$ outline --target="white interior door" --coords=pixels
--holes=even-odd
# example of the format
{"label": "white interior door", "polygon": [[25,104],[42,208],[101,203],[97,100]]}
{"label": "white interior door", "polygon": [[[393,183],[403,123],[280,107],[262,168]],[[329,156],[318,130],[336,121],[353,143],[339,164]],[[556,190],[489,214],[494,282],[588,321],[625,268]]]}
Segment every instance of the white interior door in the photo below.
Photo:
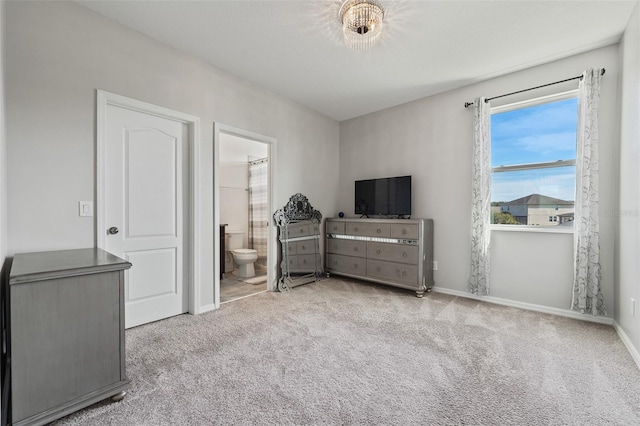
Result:
{"label": "white interior door", "polygon": [[186,123],[114,105],[108,105],[105,112],[104,145],[104,228],[97,231],[105,233],[104,244],[106,250],[131,262],[134,266],[126,273],[125,286],[125,324],[127,328],[188,312],[188,280],[185,256],[188,214],[186,210],[190,204],[183,199],[188,193],[188,152],[189,128]]}

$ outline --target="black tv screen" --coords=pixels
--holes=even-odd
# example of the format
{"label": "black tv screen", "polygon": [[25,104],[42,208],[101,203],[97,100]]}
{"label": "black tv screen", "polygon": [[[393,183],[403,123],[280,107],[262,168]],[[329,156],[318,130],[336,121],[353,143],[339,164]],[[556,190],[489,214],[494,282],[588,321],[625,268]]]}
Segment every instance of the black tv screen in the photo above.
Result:
{"label": "black tv screen", "polygon": [[411,176],[383,178],[355,181],[355,214],[367,215],[406,216],[411,215]]}

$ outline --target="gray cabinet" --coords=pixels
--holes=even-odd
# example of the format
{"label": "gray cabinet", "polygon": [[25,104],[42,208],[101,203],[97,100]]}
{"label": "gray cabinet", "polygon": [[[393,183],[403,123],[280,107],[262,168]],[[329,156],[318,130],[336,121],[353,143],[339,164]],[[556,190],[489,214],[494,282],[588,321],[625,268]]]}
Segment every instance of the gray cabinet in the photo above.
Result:
{"label": "gray cabinet", "polygon": [[413,290],[419,298],[433,287],[433,221],[429,219],[352,219],[331,218],[326,220],[326,260],[325,271],[332,273]]}
{"label": "gray cabinet", "polygon": [[130,263],[99,249],[88,249],[16,254],[12,264],[9,283],[9,349],[11,400],[11,422],[15,425],[39,425],[47,423],[106,398],[123,399],[129,384],[125,368],[124,315],[124,271],[131,267]]}

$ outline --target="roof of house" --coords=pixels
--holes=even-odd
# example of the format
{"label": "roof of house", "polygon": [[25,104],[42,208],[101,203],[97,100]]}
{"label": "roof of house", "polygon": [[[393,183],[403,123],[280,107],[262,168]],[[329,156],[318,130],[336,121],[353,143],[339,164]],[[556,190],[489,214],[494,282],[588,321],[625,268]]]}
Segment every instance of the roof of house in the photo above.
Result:
{"label": "roof of house", "polygon": [[510,201],[505,203],[500,203],[503,205],[564,205],[568,205],[573,206],[575,202],[563,200],[539,194],[532,194],[527,196]]}

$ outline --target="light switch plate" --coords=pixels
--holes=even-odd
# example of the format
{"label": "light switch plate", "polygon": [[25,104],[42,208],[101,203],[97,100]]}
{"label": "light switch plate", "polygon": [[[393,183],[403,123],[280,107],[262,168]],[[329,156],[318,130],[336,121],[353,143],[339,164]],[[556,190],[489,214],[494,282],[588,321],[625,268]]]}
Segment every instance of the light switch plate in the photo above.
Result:
{"label": "light switch plate", "polygon": [[91,201],[79,201],[79,216],[82,217],[89,217],[93,216],[93,202]]}

